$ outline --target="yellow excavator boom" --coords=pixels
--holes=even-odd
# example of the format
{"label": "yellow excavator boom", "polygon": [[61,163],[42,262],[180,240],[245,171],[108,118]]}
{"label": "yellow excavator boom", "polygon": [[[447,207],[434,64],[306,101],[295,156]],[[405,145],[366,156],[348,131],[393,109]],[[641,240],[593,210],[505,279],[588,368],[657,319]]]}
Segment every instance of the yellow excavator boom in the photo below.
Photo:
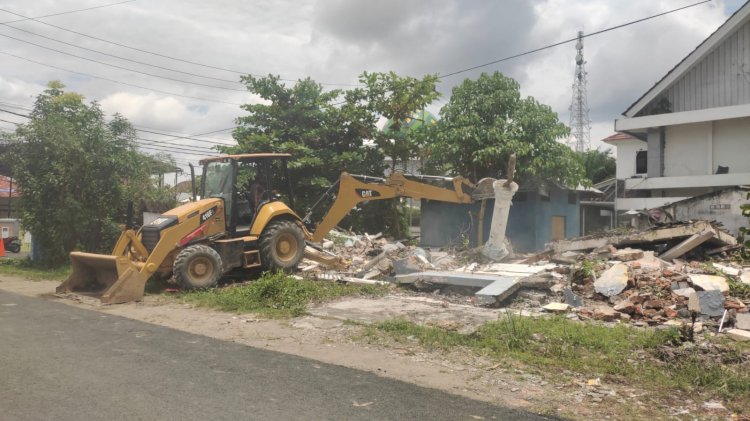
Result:
{"label": "yellow excavator boom", "polygon": [[[464,192],[464,186],[473,190],[476,186],[466,179],[460,176],[449,179],[453,188],[446,188],[410,179],[399,172],[395,172],[383,179],[363,176],[356,176],[343,172],[340,177],[338,183],[339,187],[336,199],[321,221],[317,224],[313,233],[309,235],[310,242],[321,242],[329,232],[359,203],[372,200],[383,200],[404,197],[418,199],[426,199],[454,203],[473,203],[472,194]],[[441,177],[424,177],[428,178],[446,179]],[[369,182],[370,179],[378,182]]]}

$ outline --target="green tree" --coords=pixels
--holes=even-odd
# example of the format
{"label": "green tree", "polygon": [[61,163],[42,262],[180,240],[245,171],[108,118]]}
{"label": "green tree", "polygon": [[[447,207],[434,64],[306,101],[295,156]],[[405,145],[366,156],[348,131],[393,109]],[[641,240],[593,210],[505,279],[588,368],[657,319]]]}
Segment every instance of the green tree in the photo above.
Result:
{"label": "green tree", "polygon": [[133,141],[136,132],[124,118],[117,116],[110,122],[106,122],[103,114],[97,103],[87,105],[80,94],[64,91],[64,85],[59,82],[50,82],[47,89],[37,97],[29,122],[20,126],[9,139],[11,146],[7,159],[22,192],[19,209],[23,226],[31,232],[40,249],[39,263],[44,266],[55,266],[66,262],[70,251],[77,249],[92,252],[109,252],[117,232],[116,220],[124,213],[126,199],[137,195],[147,181],[144,156],[136,151]]}
{"label": "green tree", "polygon": [[410,77],[401,77],[393,72],[383,73],[370,73],[364,72],[360,78],[360,83],[365,85],[366,95],[369,102],[368,106],[373,114],[386,118],[391,123],[387,130],[379,131],[374,134],[374,140],[376,144],[391,161],[394,170],[399,163],[406,164],[409,159],[419,156],[419,146],[415,132],[400,130],[403,121],[420,111],[440,97],[435,85],[439,82],[438,75],[427,75],[421,79]]}
{"label": "green tree", "polygon": [[291,153],[293,157],[289,166],[294,187],[296,211],[303,213],[314,204],[339,176],[342,171],[358,174],[381,175],[384,168],[383,154],[376,148],[365,145],[365,139],[371,139],[376,130],[377,117],[365,106],[367,100],[363,89],[324,91],[322,86],[310,79],[299,80],[292,86],[285,86],[278,76],[263,77],[248,76],[241,78],[249,91],[264,99],[266,103],[242,105],[248,114],[237,119],[238,126],[233,134],[238,146],[220,148],[224,153],[282,152]]}
{"label": "green tree", "polygon": [[514,152],[517,156],[516,179],[524,183],[539,181],[553,181],[573,187],[585,180],[583,167],[573,151],[558,140],[569,134],[569,129],[558,120],[558,116],[547,106],[530,97],[523,98],[520,93],[520,86],[515,80],[496,72],[490,75],[484,73],[476,80],[467,80],[453,89],[450,101],[440,110],[441,120],[429,129],[422,149],[428,163],[428,168],[466,176],[475,180],[485,177],[496,177],[499,170],[506,174],[508,159]]}
{"label": "green tree", "polygon": [[597,148],[579,154],[585,173],[587,179],[593,184],[615,177],[616,171],[616,159],[611,155],[612,151],[608,149],[606,150],[601,150]]}

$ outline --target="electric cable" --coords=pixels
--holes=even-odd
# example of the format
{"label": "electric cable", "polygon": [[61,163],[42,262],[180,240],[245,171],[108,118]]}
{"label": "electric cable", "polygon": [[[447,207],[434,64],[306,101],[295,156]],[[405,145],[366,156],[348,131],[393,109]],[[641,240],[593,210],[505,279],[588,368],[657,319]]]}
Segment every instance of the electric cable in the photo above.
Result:
{"label": "electric cable", "polygon": [[192,99],[211,102],[240,106],[244,104],[236,103],[215,99],[197,97],[161,90],[142,86],[126,82],[124,82],[108,78],[71,70],[41,62],[31,59],[13,54],[4,51],[0,51],[0,54],[2,54],[43,66],[63,71],[88,77],[107,81],[123,85],[160,93]]}
{"label": "electric cable", "polygon": [[83,60],[115,68],[162,79],[183,83],[212,88],[240,92],[247,92],[247,89],[230,88],[179,79],[169,77],[141,71],[126,67],[108,63],[85,57],[59,50],[39,44],[4,34],[0,34],[0,36],[20,42],[36,46],[36,47],[44,49]]}
{"label": "electric cable", "polygon": [[[450,77],[455,75],[502,62],[527,55],[562,45],[570,42],[577,41],[578,37],[573,38],[531,50],[502,58],[478,65],[444,74],[438,74],[438,77],[443,78]],[[702,1],[664,12],[646,17],[608,28],[584,35],[583,37],[585,38],[597,35],[655,18],[696,6],[713,1],[714,0],[704,0]]]}

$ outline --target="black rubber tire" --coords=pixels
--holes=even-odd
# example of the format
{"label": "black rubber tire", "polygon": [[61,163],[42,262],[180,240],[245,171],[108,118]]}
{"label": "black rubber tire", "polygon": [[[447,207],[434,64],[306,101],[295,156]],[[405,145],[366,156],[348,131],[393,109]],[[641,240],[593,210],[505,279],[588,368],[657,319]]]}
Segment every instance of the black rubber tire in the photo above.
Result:
{"label": "black rubber tire", "polygon": [[304,235],[300,227],[292,221],[286,220],[278,220],[272,222],[267,225],[260,238],[260,254],[262,267],[267,270],[272,270],[291,271],[295,269],[304,256],[305,242]]}
{"label": "black rubber tire", "polygon": [[186,248],[179,252],[174,261],[173,268],[173,272],[175,280],[180,287],[184,289],[194,289],[211,288],[216,286],[223,273],[223,267],[220,255],[211,247],[204,245],[194,245]]}
{"label": "black rubber tire", "polygon": [[21,248],[21,247],[19,244],[15,243],[11,243],[8,247],[8,251],[14,253],[19,253]]}

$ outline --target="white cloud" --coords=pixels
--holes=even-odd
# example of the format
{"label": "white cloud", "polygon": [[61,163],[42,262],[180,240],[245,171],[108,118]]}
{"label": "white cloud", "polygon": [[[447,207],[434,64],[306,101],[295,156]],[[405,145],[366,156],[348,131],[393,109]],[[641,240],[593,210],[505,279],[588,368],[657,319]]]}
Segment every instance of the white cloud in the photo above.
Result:
{"label": "white cloud", "polygon": [[[579,29],[587,33],[689,4],[689,0],[515,0],[488,2],[451,0],[414,2],[351,0],[290,0],[258,3],[254,2],[184,0],[178,3],[152,0],[46,18],[47,22],[128,45],[216,67],[260,74],[274,73],[290,79],[307,77],[331,83],[355,83],[361,71],[393,71],[414,76],[460,69],[574,37]],[[741,5],[737,0],[715,1],[585,40],[592,125],[592,144],[612,133],[613,120]],[[58,79],[90,100],[99,100],[107,113],[121,112],[137,124],[180,133],[199,133],[230,126],[244,112],[234,105],[197,100],[98,80],[0,55],[0,96],[29,105],[49,80]],[[569,44],[445,79],[440,88],[446,101],[452,86],[483,71],[499,70],[521,82],[522,92],[550,105],[567,125],[575,49]],[[240,103],[259,101],[248,94],[168,81],[69,57],[0,37],[0,50],[63,68],[177,94]],[[239,81],[239,73],[186,63],[116,46],[31,22],[22,22],[16,26],[77,45],[144,62],[214,78]],[[151,68],[63,45],[0,26],[0,33],[125,67],[176,78],[242,89],[242,85]],[[39,0],[5,7],[30,17],[102,4],[94,0],[82,0],[76,3]],[[0,22],[17,18],[0,12]],[[210,136],[228,139],[228,131]],[[192,155],[174,152],[182,160]],[[437,112],[440,104],[434,104],[429,110]]]}

